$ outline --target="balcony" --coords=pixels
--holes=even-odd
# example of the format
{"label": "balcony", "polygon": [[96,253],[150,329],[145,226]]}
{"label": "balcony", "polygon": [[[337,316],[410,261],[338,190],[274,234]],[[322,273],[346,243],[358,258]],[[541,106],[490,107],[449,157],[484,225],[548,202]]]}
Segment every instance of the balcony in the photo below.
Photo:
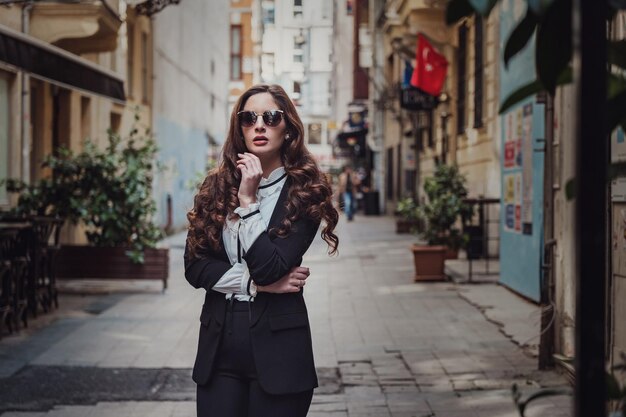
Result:
{"label": "balcony", "polygon": [[35,3],[31,12],[30,35],[76,54],[108,52],[116,49],[117,45],[118,31],[122,21],[115,9],[109,2],[95,0],[76,3],[46,2]]}

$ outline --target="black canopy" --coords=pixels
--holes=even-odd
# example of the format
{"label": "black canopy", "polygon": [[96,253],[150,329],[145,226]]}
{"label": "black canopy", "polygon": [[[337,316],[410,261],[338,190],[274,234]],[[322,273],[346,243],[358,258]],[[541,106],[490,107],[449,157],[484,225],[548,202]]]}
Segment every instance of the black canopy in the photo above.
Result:
{"label": "black canopy", "polygon": [[75,88],[112,99],[119,102],[125,102],[123,81],[113,73],[75,55],[56,47],[0,25],[0,61],[28,72],[34,76],[65,87]]}

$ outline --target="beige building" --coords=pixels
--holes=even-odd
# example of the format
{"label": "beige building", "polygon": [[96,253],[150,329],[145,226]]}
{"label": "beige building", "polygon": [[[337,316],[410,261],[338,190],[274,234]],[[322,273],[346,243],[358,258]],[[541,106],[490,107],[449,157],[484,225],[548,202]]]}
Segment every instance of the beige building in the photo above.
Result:
{"label": "beige building", "polygon": [[[152,45],[151,22],[148,17],[138,15],[122,1],[109,0],[77,3],[55,2],[20,3],[4,7],[0,19],[0,35],[6,48],[0,56],[0,156],[0,178],[19,178],[29,182],[45,177],[48,173],[40,167],[44,157],[61,145],[79,153],[87,139],[102,145],[106,140],[107,129],[123,133],[128,130],[137,108],[142,126],[151,127],[151,99]],[[84,239],[83,234],[67,229],[65,239],[72,241]],[[10,198],[3,187],[0,191],[0,207],[10,206]]]}
{"label": "beige building", "polygon": [[[444,19],[445,1],[408,0],[403,1],[379,2],[374,8],[376,29],[382,31],[382,39],[376,45],[378,75],[374,75],[374,98],[372,104],[373,111],[382,113],[383,131],[373,133],[383,137],[384,145],[386,210],[392,213],[398,200],[406,196],[424,197],[421,191],[424,179],[432,173],[437,163],[457,163],[466,176],[471,197],[500,197],[498,99],[498,14],[493,12],[488,19],[469,19],[454,26],[447,26]],[[434,110],[415,111],[403,109],[400,104],[400,87],[405,80],[406,62],[415,65],[415,53],[418,33],[424,34],[438,51],[444,55],[449,63],[447,77],[438,104]],[[492,247],[491,252],[497,252],[497,247]]]}
{"label": "beige building", "polygon": [[[231,108],[240,95],[259,80],[259,67],[258,58],[259,54],[254,52],[259,48],[260,39],[257,15],[261,6],[260,1],[250,0],[230,0],[230,17],[229,44],[230,48],[229,81],[229,103]],[[274,13],[273,8],[269,11],[266,7],[265,13]]]}

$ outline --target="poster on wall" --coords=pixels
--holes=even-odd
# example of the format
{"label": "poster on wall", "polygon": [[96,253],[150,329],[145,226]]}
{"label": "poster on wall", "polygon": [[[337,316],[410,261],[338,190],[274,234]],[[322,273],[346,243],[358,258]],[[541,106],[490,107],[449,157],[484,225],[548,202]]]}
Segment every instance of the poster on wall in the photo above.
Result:
{"label": "poster on wall", "polygon": [[507,173],[504,177],[505,211],[505,230],[528,235],[532,235],[533,215],[533,139],[532,130],[533,104],[528,104],[509,113],[505,116],[503,166]]}
{"label": "poster on wall", "polygon": [[505,230],[511,232],[518,233],[522,231],[521,206],[521,193],[522,177],[520,172],[513,173],[504,175],[504,187],[505,223]]}
{"label": "poster on wall", "polygon": [[511,112],[506,116],[505,131],[504,154],[504,169],[512,169],[522,167],[522,145],[521,124],[518,126],[522,119],[521,114],[521,108],[519,112]]}
{"label": "poster on wall", "polygon": [[532,162],[533,154],[532,121],[532,104],[527,104],[523,107],[522,120],[520,121],[521,129],[521,140],[523,144],[523,149],[522,153],[523,157],[521,166],[522,168],[522,205],[521,210],[522,232],[529,235],[532,234],[533,187],[532,186],[533,182]]}

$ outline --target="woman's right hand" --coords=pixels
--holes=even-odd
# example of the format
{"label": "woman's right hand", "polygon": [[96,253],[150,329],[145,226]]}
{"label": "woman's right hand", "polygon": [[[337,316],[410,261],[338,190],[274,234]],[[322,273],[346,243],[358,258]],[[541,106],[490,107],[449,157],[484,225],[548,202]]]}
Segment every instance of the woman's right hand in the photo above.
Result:
{"label": "woman's right hand", "polygon": [[290,293],[299,292],[306,283],[306,279],[310,276],[310,271],[308,267],[299,266],[293,268],[284,276],[279,280],[267,286],[257,286],[257,292],[280,293]]}
{"label": "woman's right hand", "polygon": [[251,204],[256,202],[256,194],[263,172],[260,160],[256,155],[247,152],[242,154],[238,154],[237,168],[241,171],[241,180],[238,192],[238,196],[240,207],[247,207]]}

